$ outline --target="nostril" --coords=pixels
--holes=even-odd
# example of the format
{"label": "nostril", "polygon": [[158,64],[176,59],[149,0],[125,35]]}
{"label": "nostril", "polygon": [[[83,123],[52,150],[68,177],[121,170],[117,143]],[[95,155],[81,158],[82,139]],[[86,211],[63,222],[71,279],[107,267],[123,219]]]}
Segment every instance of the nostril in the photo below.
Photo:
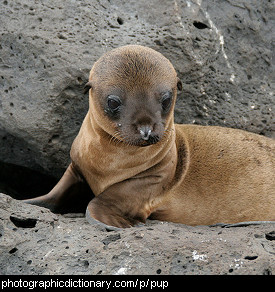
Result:
{"label": "nostril", "polygon": [[152,132],[152,128],[149,126],[141,126],[139,129],[140,134],[142,139],[146,141],[147,140],[149,139]]}

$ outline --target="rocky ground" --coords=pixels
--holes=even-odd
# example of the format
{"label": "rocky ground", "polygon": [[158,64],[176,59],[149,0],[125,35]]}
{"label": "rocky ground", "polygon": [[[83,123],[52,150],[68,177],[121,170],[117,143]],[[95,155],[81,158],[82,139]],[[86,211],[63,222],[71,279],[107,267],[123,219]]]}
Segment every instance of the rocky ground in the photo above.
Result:
{"label": "rocky ground", "polygon": [[[105,52],[119,46],[129,44],[141,44],[160,51],[173,63],[183,83],[183,91],[179,94],[175,112],[175,122],[225,126],[243,129],[274,138],[274,115],[275,111],[272,55],[272,36],[274,8],[272,1],[244,0],[170,0],[166,1],[128,0],[73,1],[51,0],[2,0],[0,6],[0,191],[15,198],[20,199],[46,193],[62,175],[70,160],[69,153],[71,144],[77,133],[88,108],[88,98],[82,93],[92,64]],[[149,222],[144,227],[108,232],[87,224],[83,217],[55,215],[44,209],[26,205],[1,194],[0,211],[0,273],[17,274],[23,273],[124,274],[148,273],[153,274],[274,274],[274,243],[272,233],[275,225],[265,225],[233,228],[191,227],[169,223]]]}
{"label": "rocky ground", "polygon": [[93,274],[134,275],[141,274],[146,275],[187,274],[245,274],[270,275],[275,273],[275,224],[265,224],[257,226],[228,228],[201,226],[194,227],[178,224],[155,221],[148,221],[145,226],[113,231],[108,231],[97,226],[90,225],[81,214],[56,215],[43,208],[27,205],[0,193],[0,274],[41,274],[45,275],[54,274],[67,274],[78,275]]}

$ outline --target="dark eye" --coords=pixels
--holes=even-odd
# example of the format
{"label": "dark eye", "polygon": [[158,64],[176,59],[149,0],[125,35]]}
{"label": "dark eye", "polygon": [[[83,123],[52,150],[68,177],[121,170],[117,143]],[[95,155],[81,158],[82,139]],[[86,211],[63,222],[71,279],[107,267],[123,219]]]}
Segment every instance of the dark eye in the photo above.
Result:
{"label": "dark eye", "polygon": [[110,95],[109,95],[107,99],[108,107],[111,111],[115,111],[118,110],[119,106],[120,108],[121,102],[121,101],[119,97],[118,96]]}
{"label": "dark eye", "polygon": [[161,101],[162,107],[163,110],[166,111],[170,108],[172,100],[172,93],[170,92],[165,92],[167,93],[163,94]]}

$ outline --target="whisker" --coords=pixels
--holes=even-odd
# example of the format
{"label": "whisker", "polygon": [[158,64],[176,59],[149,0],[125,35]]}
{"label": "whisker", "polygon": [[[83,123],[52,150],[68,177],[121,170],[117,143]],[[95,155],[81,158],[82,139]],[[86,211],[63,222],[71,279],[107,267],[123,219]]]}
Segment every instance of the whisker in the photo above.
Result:
{"label": "whisker", "polygon": [[109,141],[109,143],[115,143],[117,146],[118,144],[123,142],[121,139],[121,137],[119,131],[115,131],[114,135],[113,135]]}

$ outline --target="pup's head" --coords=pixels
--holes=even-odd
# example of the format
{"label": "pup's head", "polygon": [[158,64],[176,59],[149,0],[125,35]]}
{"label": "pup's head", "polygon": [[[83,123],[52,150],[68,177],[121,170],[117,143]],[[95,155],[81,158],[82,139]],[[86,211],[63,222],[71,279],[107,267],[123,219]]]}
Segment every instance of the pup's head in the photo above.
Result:
{"label": "pup's head", "polygon": [[114,140],[137,146],[148,146],[156,143],[169,133],[173,124],[173,113],[177,92],[177,88],[181,89],[182,85],[178,78],[175,70],[170,61],[161,54],[149,48],[135,45],[131,45],[118,48],[111,51],[102,56],[94,65],[90,73],[89,81],[86,86],[90,89],[90,113],[93,114],[98,124],[106,132],[113,137]]}

